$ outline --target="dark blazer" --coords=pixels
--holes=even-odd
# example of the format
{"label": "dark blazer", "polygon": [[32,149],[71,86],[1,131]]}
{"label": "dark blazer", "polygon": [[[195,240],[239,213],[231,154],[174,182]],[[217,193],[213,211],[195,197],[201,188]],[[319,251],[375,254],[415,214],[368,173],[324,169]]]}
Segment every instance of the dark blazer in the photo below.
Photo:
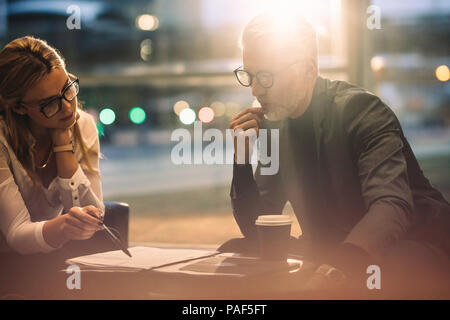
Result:
{"label": "dark blazer", "polygon": [[[235,218],[243,234],[247,237],[256,237],[255,218],[262,214],[281,214],[286,201],[290,201],[302,228],[302,237],[310,247],[327,251],[342,243],[350,243],[363,249],[378,261],[398,239],[409,237],[432,242],[449,252],[450,216],[450,206],[441,193],[432,186],[421,170],[408,142],[404,136],[399,122],[392,110],[376,96],[369,92],[343,81],[333,81],[318,77],[310,106],[312,113],[312,126],[316,156],[311,168],[298,176],[294,167],[303,160],[289,153],[295,138],[287,128],[287,121],[275,122],[264,121],[267,128],[279,128],[280,169],[277,175],[261,175],[261,163],[257,167],[254,178],[250,165],[234,165],[233,180],[230,194]],[[298,185],[291,184],[296,180],[300,181]]]}

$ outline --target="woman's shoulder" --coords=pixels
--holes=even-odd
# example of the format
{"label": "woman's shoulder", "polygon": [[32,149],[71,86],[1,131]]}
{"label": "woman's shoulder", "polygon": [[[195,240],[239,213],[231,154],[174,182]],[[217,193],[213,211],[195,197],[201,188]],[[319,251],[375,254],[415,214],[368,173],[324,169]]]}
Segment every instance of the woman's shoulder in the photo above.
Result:
{"label": "woman's shoulder", "polygon": [[7,137],[7,126],[5,121],[4,120],[3,116],[0,115],[0,159],[6,157],[10,158],[9,157],[8,151],[9,145]]}
{"label": "woman's shoulder", "polygon": [[0,143],[5,144],[7,144],[7,135],[8,137],[7,130],[7,125],[5,121],[3,116],[1,114],[0,117]]}
{"label": "woman's shoulder", "polygon": [[78,112],[80,116],[80,117],[77,122],[80,130],[80,133],[86,145],[86,147],[90,148],[95,142],[98,138],[98,132],[95,121],[92,115],[83,110],[79,109]]}
{"label": "woman's shoulder", "polygon": [[4,135],[7,128],[6,121],[5,123],[4,116],[2,115],[0,115],[0,135]]}

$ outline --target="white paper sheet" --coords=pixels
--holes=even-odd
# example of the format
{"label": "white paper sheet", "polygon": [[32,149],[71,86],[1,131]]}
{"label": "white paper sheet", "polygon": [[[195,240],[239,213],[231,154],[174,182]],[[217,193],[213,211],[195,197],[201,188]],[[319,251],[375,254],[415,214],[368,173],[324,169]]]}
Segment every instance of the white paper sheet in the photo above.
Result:
{"label": "white paper sheet", "polygon": [[86,269],[122,270],[126,271],[129,270],[146,270],[174,263],[191,260],[199,258],[211,256],[217,254],[217,251],[212,251],[189,249],[164,249],[152,247],[136,246],[128,249],[133,257],[130,258],[120,250],[105,252],[73,258],[66,261],[67,264],[74,264]]}

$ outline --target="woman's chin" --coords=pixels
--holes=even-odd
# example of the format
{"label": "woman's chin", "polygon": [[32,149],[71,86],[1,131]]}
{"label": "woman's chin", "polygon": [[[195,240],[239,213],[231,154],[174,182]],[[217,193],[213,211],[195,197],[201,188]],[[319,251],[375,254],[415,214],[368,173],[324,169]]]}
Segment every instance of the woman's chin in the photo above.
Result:
{"label": "woman's chin", "polygon": [[66,120],[60,120],[60,122],[61,128],[62,128],[66,129],[71,127],[75,125],[76,121],[76,119],[73,115],[72,117]]}
{"label": "woman's chin", "polygon": [[56,127],[55,129],[66,130],[74,126],[76,122],[75,120],[70,120],[72,121],[67,121],[59,123]]}

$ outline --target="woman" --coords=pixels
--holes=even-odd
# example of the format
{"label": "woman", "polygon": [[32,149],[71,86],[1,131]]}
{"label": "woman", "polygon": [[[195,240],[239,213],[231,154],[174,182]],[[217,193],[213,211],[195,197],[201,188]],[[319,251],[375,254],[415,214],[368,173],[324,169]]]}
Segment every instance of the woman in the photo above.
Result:
{"label": "woman", "polygon": [[14,251],[22,254],[47,253],[60,248],[70,240],[82,240],[90,238],[98,230],[104,207],[102,201],[101,180],[98,163],[99,157],[99,142],[95,123],[89,115],[81,110],[77,98],[79,90],[78,79],[68,73],[61,55],[44,41],[31,37],[24,37],[15,40],[6,45],[0,53],[0,251]]}

